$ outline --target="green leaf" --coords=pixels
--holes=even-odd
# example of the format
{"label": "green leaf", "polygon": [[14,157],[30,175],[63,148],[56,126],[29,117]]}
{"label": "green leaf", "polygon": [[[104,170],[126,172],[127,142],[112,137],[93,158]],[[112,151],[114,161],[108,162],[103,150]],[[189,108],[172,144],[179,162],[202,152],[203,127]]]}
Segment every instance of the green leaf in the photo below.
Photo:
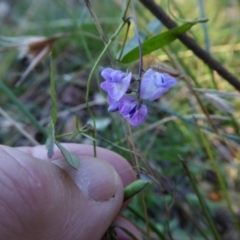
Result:
{"label": "green leaf", "polygon": [[62,154],[66,160],[71,166],[77,170],[79,168],[80,162],[78,156],[77,156],[74,154],[65,149],[59,142],[55,141],[55,143],[58,147],[60,150]]}
{"label": "green leaf", "polygon": [[[155,36],[148,39],[142,43],[143,56],[144,56],[154,51],[167,45],[173,41],[178,38],[178,36],[184,33],[192,27],[192,26],[197,23],[187,23],[180,26],[163,33],[161,33]],[[129,63],[138,59],[139,59],[139,48],[138,46],[133,49],[124,55],[120,61],[122,63]]]}
{"label": "green leaf", "polygon": [[93,141],[96,141],[96,139],[89,135],[82,132],[81,134],[87,138]]}
{"label": "green leaf", "polygon": [[[154,20],[147,24],[146,29],[143,29],[139,30],[139,37],[142,43],[143,42],[150,37],[148,36],[150,35],[154,35],[158,33],[162,30],[163,25],[162,24],[158,19],[154,19]],[[124,47],[123,53],[123,56],[127,54],[129,52],[136,47],[138,47],[138,41],[136,37],[136,35],[134,35],[126,44]],[[119,59],[121,51],[121,50],[117,53],[117,58],[115,59]]]}
{"label": "green leaf", "polygon": [[47,154],[50,159],[53,156],[54,152],[54,147],[55,135],[55,131],[53,122],[52,119],[48,126],[48,137],[46,143],[46,147],[48,151]]}
{"label": "green leaf", "polygon": [[52,103],[52,119],[54,126],[56,125],[57,117],[57,99],[55,87],[54,73],[53,68],[52,58],[52,54],[50,52],[49,58],[50,56],[50,92]]}
{"label": "green leaf", "polygon": [[143,189],[144,189],[147,184],[151,182],[139,179],[125,187],[124,190],[124,201],[125,201],[132,197],[138,193]]}

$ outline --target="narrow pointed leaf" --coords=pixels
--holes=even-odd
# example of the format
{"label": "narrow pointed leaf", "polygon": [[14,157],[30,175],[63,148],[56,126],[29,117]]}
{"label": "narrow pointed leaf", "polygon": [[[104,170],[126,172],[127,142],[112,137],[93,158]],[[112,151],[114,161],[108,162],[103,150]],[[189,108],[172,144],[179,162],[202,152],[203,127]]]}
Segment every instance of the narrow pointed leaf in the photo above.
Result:
{"label": "narrow pointed leaf", "polygon": [[55,87],[55,82],[53,69],[52,56],[50,53],[50,92],[52,103],[52,119],[54,126],[56,125],[57,117],[57,99]]}
{"label": "narrow pointed leaf", "polygon": [[50,159],[53,156],[54,152],[54,147],[55,135],[55,131],[53,122],[52,119],[48,126],[48,137],[46,142],[47,154]]}
{"label": "narrow pointed leaf", "polygon": [[[143,56],[144,56],[150,53],[167,45],[173,41],[178,38],[178,36],[184,33],[192,27],[195,23],[187,23],[172,29],[168,31],[157,35],[148,39],[142,43]],[[138,46],[133,49],[124,55],[120,61],[122,63],[129,63],[139,59],[139,48]]]}
{"label": "narrow pointed leaf", "polygon": [[128,200],[129,199],[138,193],[143,189],[144,189],[147,184],[151,182],[139,179],[125,187],[124,190],[124,201]]}
{"label": "narrow pointed leaf", "polygon": [[71,166],[77,170],[79,168],[80,162],[78,156],[77,156],[74,154],[70,152],[62,146],[59,142],[55,141],[55,143],[58,147],[66,160]]}

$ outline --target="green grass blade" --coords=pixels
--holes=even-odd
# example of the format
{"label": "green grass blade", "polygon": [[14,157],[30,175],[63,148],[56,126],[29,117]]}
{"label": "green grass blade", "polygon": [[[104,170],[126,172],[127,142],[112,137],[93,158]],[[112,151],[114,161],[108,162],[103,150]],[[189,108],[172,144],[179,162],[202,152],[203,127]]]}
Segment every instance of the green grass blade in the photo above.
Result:
{"label": "green grass blade", "polygon": [[[208,32],[207,24],[204,22],[205,23],[201,23],[201,24],[203,31],[204,38],[205,48],[208,53],[210,53],[210,40]],[[205,13],[204,5],[204,1],[202,0],[198,0],[198,2],[200,13],[200,17],[202,18],[206,18]]]}
{"label": "green grass blade", "polygon": [[198,198],[200,204],[202,208],[204,214],[211,230],[215,239],[217,240],[221,240],[221,239],[213,221],[211,216],[210,215],[205,202],[198,188],[197,183],[196,183],[194,178],[191,173],[186,164],[182,159],[181,161],[182,165],[185,170],[187,175],[188,175],[189,179],[191,182],[195,192]]}
{"label": "green grass blade", "polygon": [[48,131],[48,137],[46,143],[46,147],[48,151],[48,153],[47,153],[49,158],[51,158],[53,156],[54,152],[54,148],[55,134],[55,130],[54,125],[52,119],[50,123],[49,122]]}
{"label": "green grass blade", "polygon": [[240,232],[239,221],[234,211],[232,202],[227,189],[226,185],[224,181],[224,177],[221,173],[219,169],[219,164],[217,164],[216,160],[214,157],[210,144],[207,140],[207,139],[200,129],[199,127],[198,130],[202,142],[208,156],[210,160],[214,171],[216,175],[219,182],[220,186],[221,189],[226,202],[230,213],[231,213],[235,226],[235,227],[238,232],[238,236],[240,236]]}
{"label": "green grass blade", "polygon": [[54,73],[53,68],[52,58],[52,54],[50,52],[49,58],[50,56],[50,94],[52,102],[52,119],[54,127],[55,127],[57,119],[57,99],[55,87]]}
{"label": "green grass blade", "polygon": [[42,125],[40,125],[36,118],[32,115],[29,111],[19,100],[14,94],[4,83],[5,82],[0,81],[0,89],[4,90],[3,91],[9,98],[19,109],[30,121],[44,136],[47,136],[47,132]]}
{"label": "green grass blade", "polygon": [[[150,220],[148,220],[148,222],[149,226],[154,233],[156,233],[156,235],[160,238],[158,239],[162,239],[165,240],[166,238],[163,232],[159,230],[159,229],[156,225],[156,223]],[[129,206],[126,208],[139,219],[141,219],[144,223],[145,221],[145,217],[140,214],[139,211],[135,210],[133,207]]]}

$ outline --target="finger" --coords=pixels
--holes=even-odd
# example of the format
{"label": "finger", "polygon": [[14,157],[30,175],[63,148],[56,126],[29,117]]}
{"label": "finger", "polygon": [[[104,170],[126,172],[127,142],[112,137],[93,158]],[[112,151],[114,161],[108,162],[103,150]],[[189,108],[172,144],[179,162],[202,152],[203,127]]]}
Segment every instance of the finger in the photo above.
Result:
{"label": "finger", "polygon": [[[137,229],[135,225],[125,218],[120,216],[114,220],[113,226],[114,225],[116,226],[115,229],[117,235],[117,239],[120,240],[131,240],[133,239],[130,235],[125,232],[127,232],[131,233],[137,240],[142,240],[142,237],[139,230]],[[124,228],[125,230],[125,231],[123,230]]]}
{"label": "finger", "polygon": [[[98,158],[103,159],[112,165],[117,172],[120,177],[121,177],[124,187],[128,185],[135,180],[136,180],[136,177],[130,165],[124,158],[117,154],[109,150],[103,148],[97,147],[97,156]],[[59,149],[55,148],[53,157],[50,159],[48,158],[47,153],[46,146],[37,146],[35,147],[23,147],[17,148],[20,150],[25,152],[34,157],[36,157],[44,160],[51,161],[58,159],[62,159],[63,157]],[[62,144],[67,150],[74,153],[79,156],[94,156],[93,149],[92,145],[74,144],[64,143],[66,144]]]}
{"label": "finger", "polygon": [[67,240],[78,239],[87,240],[89,239],[96,240],[100,239],[117,214],[122,204],[123,196],[123,186],[120,178],[112,166],[105,161],[90,157],[81,157],[81,167],[77,171],[73,169],[68,170],[68,166],[64,166],[67,162],[58,160],[58,164],[64,167],[65,171],[48,161],[42,161],[16,149],[1,146],[0,151],[0,231],[1,239],[21,240],[24,239],[62,239]]}

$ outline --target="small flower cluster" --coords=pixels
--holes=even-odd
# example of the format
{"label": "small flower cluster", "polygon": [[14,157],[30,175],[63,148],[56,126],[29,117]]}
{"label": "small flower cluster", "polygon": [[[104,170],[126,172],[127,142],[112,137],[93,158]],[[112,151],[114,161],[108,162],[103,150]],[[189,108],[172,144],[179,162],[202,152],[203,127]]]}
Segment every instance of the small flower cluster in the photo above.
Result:
{"label": "small flower cluster", "polygon": [[137,99],[135,99],[131,96],[127,94],[135,91],[129,88],[131,83],[135,81],[133,78],[132,73],[126,73],[119,70],[115,70],[110,68],[106,68],[101,72],[101,76],[106,80],[100,85],[103,90],[107,92],[108,96],[108,100],[109,106],[108,111],[111,112],[119,111],[122,116],[133,126],[136,126],[140,124],[146,119],[147,113],[147,109],[146,105],[142,104],[142,99],[147,99],[153,101],[160,97],[172,87],[177,83],[176,79],[166,73],[157,72],[151,69],[147,70],[139,83],[140,87],[137,91]]}

